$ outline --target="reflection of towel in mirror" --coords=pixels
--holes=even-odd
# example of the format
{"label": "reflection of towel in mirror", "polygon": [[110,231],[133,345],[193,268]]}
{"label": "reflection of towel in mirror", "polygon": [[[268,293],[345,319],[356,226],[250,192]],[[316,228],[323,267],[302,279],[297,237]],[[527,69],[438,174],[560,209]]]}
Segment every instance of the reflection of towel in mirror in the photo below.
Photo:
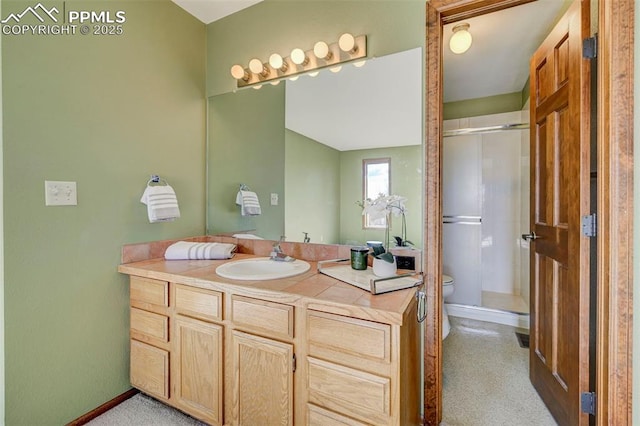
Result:
{"label": "reflection of towel in mirror", "polygon": [[236,200],[237,205],[241,206],[241,216],[256,216],[261,214],[261,209],[258,198],[255,192],[249,191],[240,190],[237,195]]}
{"label": "reflection of towel in mirror", "polygon": [[260,240],[264,239],[260,237],[253,234],[237,233],[239,234],[233,234],[232,237],[240,239],[254,239]]}
{"label": "reflection of towel in mirror", "polygon": [[179,241],[169,246],[165,252],[165,259],[170,260],[178,260],[195,259],[199,260],[206,259],[229,259],[233,257],[236,250],[236,244],[214,243],[202,243]]}
{"label": "reflection of towel in mirror", "polygon": [[169,221],[172,221],[180,217],[180,213],[176,195],[172,187],[168,185],[160,185],[156,186],[147,186],[140,200],[142,203],[147,205],[148,217],[150,223]]}

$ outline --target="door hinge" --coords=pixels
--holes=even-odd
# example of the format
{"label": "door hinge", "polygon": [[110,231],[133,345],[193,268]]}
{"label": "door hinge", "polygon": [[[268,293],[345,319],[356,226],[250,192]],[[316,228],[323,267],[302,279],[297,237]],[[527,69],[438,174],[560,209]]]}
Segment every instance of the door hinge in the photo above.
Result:
{"label": "door hinge", "polygon": [[583,40],[583,57],[587,59],[593,59],[597,57],[597,35],[592,36],[594,37],[587,38]]}
{"label": "door hinge", "polygon": [[583,392],[581,395],[581,412],[595,416],[596,404],[596,396],[595,392]]}
{"label": "door hinge", "polygon": [[294,354],[293,353],[292,362],[292,372],[294,372],[296,371],[297,363],[296,355]]}
{"label": "door hinge", "polygon": [[589,237],[593,237],[597,236],[597,218],[595,213],[588,215],[582,217],[582,235]]}

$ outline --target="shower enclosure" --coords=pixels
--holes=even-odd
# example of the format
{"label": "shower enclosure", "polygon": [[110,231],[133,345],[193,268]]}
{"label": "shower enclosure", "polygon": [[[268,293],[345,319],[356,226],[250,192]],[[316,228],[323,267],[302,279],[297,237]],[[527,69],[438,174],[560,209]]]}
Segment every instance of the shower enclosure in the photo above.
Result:
{"label": "shower enclosure", "polygon": [[529,230],[529,151],[528,110],[444,121],[443,158],[443,273],[454,277],[455,293],[447,299],[449,314],[522,326],[528,326],[529,298],[529,245],[519,237]]}

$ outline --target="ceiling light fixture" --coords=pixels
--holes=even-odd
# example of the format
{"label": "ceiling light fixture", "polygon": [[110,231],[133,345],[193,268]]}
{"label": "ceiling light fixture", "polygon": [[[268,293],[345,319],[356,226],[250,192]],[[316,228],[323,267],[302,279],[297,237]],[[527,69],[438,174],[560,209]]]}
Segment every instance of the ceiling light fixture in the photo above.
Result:
{"label": "ceiling light fixture", "polygon": [[469,31],[468,32],[470,25],[467,23],[460,23],[462,24],[455,25],[452,30],[453,34],[450,40],[449,45],[451,51],[456,54],[461,54],[467,51],[471,47],[472,41],[472,37]]}

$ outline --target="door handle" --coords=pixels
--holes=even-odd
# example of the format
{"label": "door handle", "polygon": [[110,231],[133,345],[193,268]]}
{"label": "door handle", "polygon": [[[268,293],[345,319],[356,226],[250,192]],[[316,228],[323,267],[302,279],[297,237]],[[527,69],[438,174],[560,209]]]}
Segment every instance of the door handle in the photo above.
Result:
{"label": "door handle", "polygon": [[415,296],[417,300],[418,304],[417,309],[417,321],[418,323],[422,323],[426,318],[426,292],[421,290],[421,291],[416,292]]}
{"label": "door handle", "polygon": [[526,241],[532,241],[541,238],[540,236],[535,234],[536,233],[532,231],[531,233],[527,234],[522,234],[522,239]]}

